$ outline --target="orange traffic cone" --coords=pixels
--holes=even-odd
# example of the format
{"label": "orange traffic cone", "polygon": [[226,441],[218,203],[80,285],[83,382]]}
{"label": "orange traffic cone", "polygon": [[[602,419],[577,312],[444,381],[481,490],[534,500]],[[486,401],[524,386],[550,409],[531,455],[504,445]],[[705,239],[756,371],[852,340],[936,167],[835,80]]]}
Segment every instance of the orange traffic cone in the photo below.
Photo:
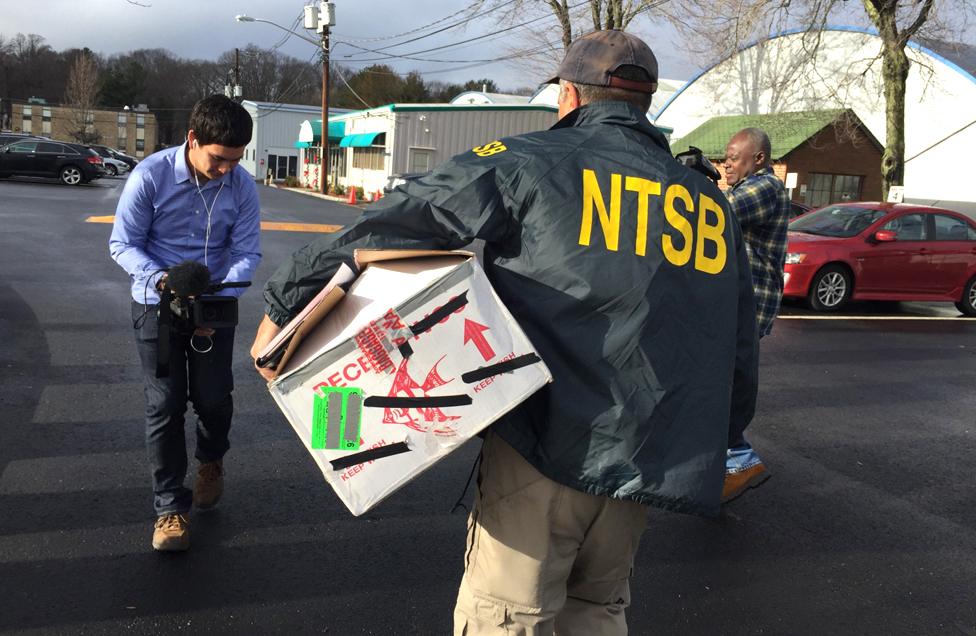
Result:
{"label": "orange traffic cone", "polygon": [[348,205],[355,205],[357,204],[355,187],[349,186],[349,193],[347,201]]}

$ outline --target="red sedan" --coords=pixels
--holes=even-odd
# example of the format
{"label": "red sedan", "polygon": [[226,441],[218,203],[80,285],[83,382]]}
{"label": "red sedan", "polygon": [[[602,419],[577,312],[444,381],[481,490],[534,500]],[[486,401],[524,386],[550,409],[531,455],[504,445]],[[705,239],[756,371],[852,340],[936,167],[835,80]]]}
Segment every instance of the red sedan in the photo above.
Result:
{"label": "red sedan", "polygon": [[812,309],[823,311],[837,310],[850,300],[951,301],[965,315],[976,316],[976,221],[962,214],[933,207],[905,204],[860,202],[830,205],[797,218],[789,224],[788,247],[784,276],[784,297],[805,298]]}

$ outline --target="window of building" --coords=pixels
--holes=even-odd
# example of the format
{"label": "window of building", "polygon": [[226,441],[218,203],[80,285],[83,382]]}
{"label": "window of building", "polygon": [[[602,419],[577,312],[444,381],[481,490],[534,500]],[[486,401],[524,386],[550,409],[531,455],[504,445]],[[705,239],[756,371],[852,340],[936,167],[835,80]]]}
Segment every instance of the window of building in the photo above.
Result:
{"label": "window of building", "polygon": [[51,121],[52,117],[51,108],[42,108],[42,134],[50,135],[52,128]]}
{"label": "window of building", "polygon": [[409,172],[414,173],[422,173],[430,171],[432,167],[432,162],[434,151],[430,149],[414,148],[409,148]]}
{"label": "window of building", "polygon": [[934,214],[935,236],[935,241],[961,241],[976,240],[976,231],[969,224],[962,220],[951,216],[940,214]]}
{"label": "window of building", "polygon": [[136,151],[136,157],[140,158],[144,156],[145,142],[145,129],[139,125],[139,120],[144,119],[141,115],[137,117],[136,139],[135,143]]}
{"label": "window of building", "polygon": [[846,175],[819,173],[809,173],[805,202],[815,207],[821,207],[830,203],[849,201],[855,201],[860,199],[863,180],[863,176],[855,175]]}
{"label": "window of building", "polygon": [[143,115],[137,115],[136,118],[136,125],[137,129],[143,129],[145,126],[145,116]]}
{"label": "window of building", "polygon": [[26,105],[22,107],[22,131],[26,133],[32,133],[32,106]]}
{"label": "window of building", "polygon": [[127,115],[123,112],[119,112],[117,118],[117,124],[118,132],[117,130],[118,145],[120,149],[126,149],[127,129]]}
{"label": "window of building", "polygon": [[385,146],[375,146],[353,148],[353,168],[371,170],[385,170],[385,165],[386,151]]}

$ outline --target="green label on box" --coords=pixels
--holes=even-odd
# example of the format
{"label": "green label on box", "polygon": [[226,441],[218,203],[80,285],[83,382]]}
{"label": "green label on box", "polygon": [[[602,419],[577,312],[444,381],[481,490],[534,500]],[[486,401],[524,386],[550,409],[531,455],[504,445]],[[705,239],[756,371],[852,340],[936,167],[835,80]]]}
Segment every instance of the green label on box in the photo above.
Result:
{"label": "green label on box", "polygon": [[360,444],[361,423],[363,398],[361,389],[348,387],[320,387],[314,395],[311,444],[313,450],[341,450],[348,451],[359,450]]}

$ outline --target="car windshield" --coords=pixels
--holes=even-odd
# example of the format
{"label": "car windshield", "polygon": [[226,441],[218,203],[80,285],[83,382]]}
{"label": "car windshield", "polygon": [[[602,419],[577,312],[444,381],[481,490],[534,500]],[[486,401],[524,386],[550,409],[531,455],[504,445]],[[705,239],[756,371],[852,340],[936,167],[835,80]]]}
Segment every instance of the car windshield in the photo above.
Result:
{"label": "car windshield", "polygon": [[886,214],[885,211],[851,206],[835,205],[812,212],[797,218],[789,224],[789,230],[793,231],[822,236],[837,237],[854,237]]}

